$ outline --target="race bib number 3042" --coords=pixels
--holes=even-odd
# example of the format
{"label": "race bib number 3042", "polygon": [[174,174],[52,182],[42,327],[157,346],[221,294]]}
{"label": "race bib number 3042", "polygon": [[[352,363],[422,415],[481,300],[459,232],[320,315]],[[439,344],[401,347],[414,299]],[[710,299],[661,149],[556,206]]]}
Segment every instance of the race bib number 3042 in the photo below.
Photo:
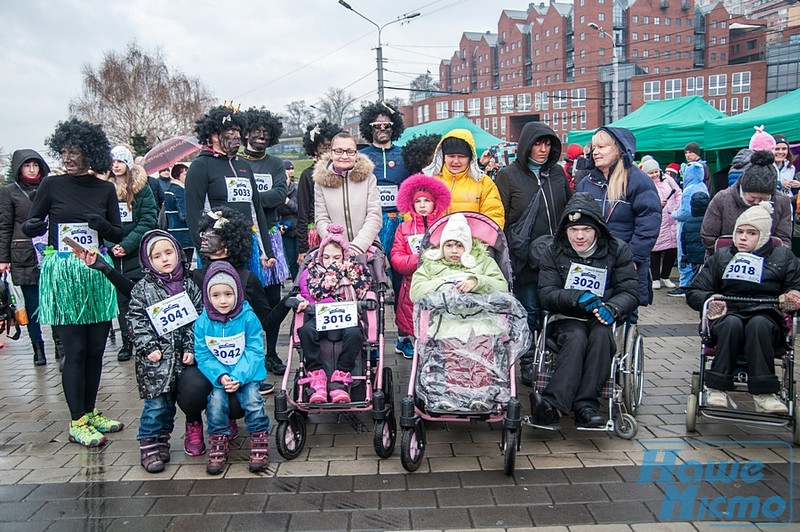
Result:
{"label": "race bib number 3042", "polygon": [[250,180],[246,178],[229,177],[225,178],[227,190],[227,202],[252,202],[252,193],[253,193]]}
{"label": "race bib number 3042", "polygon": [[69,237],[76,242],[85,248],[92,251],[96,251],[99,246],[99,239],[97,231],[89,228],[88,223],[60,223],[58,226],[58,241],[59,251],[71,253],[72,249],[68,244],[64,242],[64,237]]}
{"label": "race bib number 3042", "polygon": [[243,332],[235,335],[223,337],[217,337],[205,336],[206,344],[210,351],[219,362],[226,365],[235,365],[239,360],[243,354],[245,349],[245,333]]}
{"label": "race bib number 3042", "polygon": [[318,331],[324,331],[341,329],[358,325],[357,301],[349,301],[347,302],[321,303],[316,306],[316,327]]}
{"label": "race bib number 3042", "polygon": [[154,305],[147,307],[146,311],[155,330],[159,336],[165,335],[183,326],[193,322],[197,319],[197,312],[188,295],[185,291],[168,298]]}

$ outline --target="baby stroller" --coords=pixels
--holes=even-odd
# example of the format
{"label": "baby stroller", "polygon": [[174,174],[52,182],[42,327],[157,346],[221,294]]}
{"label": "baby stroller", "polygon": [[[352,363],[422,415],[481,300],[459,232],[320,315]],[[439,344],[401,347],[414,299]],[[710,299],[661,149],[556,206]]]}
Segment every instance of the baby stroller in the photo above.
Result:
{"label": "baby stroller", "polygon": [[[516,453],[520,447],[518,435],[521,419],[521,405],[516,396],[514,365],[517,358],[528,350],[531,341],[523,306],[508,292],[481,295],[448,290],[429,293],[414,305],[415,347],[407,395],[401,402],[401,462],[406,471],[415,472],[423,461],[426,444],[425,422],[503,422],[501,446],[506,474],[513,475]],[[464,213],[474,238],[483,242],[511,285],[511,267],[504,234],[492,220],[478,213]],[[433,223],[422,242],[422,249],[440,245],[441,234],[450,217],[444,217]]]}
{"label": "baby stroller", "polygon": [[[364,329],[366,338],[352,374],[353,380],[349,388],[351,401],[344,403],[310,403],[306,387],[297,382],[307,376],[303,354],[298,335],[298,330],[304,322],[305,314],[317,311],[312,304],[303,312],[295,312],[292,321],[287,369],[284,374],[280,389],[275,396],[276,439],[278,452],[286,459],[293,459],[299,456],[304,447],[306,439],[306,419],[309,413],[351,413],[370,412],[375,423],[373,441],[376,454],[382,458],[389,458],[394,451],[397,430],[394,410],[392,370],[384,365],[384,325],[385,295],[390,286],[386,274],[386,258],[381,249],[371,246],[365,256],[360,257],[369,268],[372,275],[372,288],[364,300],[358,302],[361,325]],[[327,339],[320,340],[320,356],[328,376],[336,366],[337,357],[341,351],[341,337],[328,331]],[[319,248],[308,252],[297,276],[315,259]],[[298,367],[292,371],[295,359],[291,354],[296,350],[298,354]],[[290,299],[287,304],[297,304]]]}
{"label": "baby stroller", "polygon": [[[711,334],[711,326],[708,313],[710,303],[716,300],[735,304],[770,305],[780,306],[777,298],[716,297],[707,299],[703,307],[700,329],[701,342],[699,371],[692,372],[691,390],[687,400],[685,425],[688,432],[694,432],[696,428],[697,418],[701,416],[711,419],[766,426],[791,427],[794,445],[800,445],[800,410],[798,410],[794,376],[794,346],[798,317],[798,312],[784,313],[786,333],[781,344],[775,351],[775,358],[780,364],[779,380],[782,387],[777,395],[788,407],[788,413],[778,413],[758,412],[753,409],[739,409],[737,403],[733,403],[731,407],[714,407],[706,405],[706,375],[716,351],[716,346]],[[747,392],[747,363],[743,359],[737,362],[737,369],[734,375],[734,391]],[[718,249],[731,245],[732,237],[720,237],[714,247]],[[775,246],[783,245],[779,239],[772,237]]]}

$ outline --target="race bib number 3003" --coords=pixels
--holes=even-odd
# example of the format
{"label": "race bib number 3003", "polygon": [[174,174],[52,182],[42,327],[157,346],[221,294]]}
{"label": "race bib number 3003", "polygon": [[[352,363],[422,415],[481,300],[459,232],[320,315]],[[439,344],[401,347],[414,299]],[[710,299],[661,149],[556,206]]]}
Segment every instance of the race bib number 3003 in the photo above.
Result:
{"label": "race bib number 3003", "polygon": [[159,336],[165,335],[183,326],[193,322],[197,319],[197,312],[188,295],[185,291],[168,298],[154,305],[147,307],[146,311],[155,330]]}
{"label": "race bib number 3003", "polygon": [[321,303],[316,306],[316,327],[318,331],[324,331],[341,329],[358,325],[357,301],[349,301],[347,302]]}
{"label": "race bib number 3003", "polygon": [[58,241],[59,251],[71,253],[72,249],[68,244],[64,242],[64,238],[68,237],[87,249],[95,252],[99,246],[99,239],[97,231],[89,228],[88,223],[60,223],[58,226]]}

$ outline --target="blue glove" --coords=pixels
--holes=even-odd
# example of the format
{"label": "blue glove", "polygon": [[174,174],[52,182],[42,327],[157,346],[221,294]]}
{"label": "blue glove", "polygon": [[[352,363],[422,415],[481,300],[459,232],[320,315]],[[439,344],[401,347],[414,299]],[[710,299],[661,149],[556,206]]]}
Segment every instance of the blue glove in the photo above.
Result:
{"label": "blue glove", "polygon": [[588,291],[584,291],[579,298],[577,302],[580,307],[585,311],[591,313],[595,309],[600,307],[603,303],[601,298]]}
{"label": "blue glove", "polygon": [[615,321],[614,315],[610,307],[606,304],[602,304],[598,309],[598,314],[600,319],[608,325],[612,325]]}

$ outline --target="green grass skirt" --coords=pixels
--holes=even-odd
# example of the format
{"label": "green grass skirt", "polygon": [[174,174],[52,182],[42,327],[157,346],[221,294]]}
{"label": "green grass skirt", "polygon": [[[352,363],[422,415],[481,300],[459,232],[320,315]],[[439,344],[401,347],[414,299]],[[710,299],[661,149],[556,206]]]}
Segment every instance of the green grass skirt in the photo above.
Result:
{"label": "green grass skirt", "polygon": [[[38,314],[40,323],[50,325],[79,325],[97,323],[112,320],[118,313],[118,309],[115,289],[109,280],[100,272],[90,268],[73,254],[60,253],[48,248],[42,263],[39,283],[40,299]],[[107,262],[112,263],[109,257],[105,256]]]}

